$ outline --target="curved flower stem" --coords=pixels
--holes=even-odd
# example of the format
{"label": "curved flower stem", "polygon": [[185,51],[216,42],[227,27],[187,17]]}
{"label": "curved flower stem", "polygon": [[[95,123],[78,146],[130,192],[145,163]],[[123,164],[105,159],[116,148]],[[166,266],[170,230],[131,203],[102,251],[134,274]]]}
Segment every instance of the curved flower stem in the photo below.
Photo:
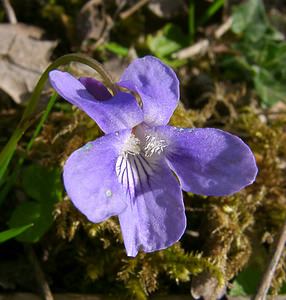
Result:
{"label": "curved flower stem", "polygon": [[98,72],[102,78],[106,86],[115,94],[117,89],[111,78],[100,63],[93,59],[84,55],[75,53],[73,54],[68,54],[60,57],[53,62],[44,72],[38,82],[35,88],[24,113],[20,123],[25,121],[34,111],[39,97],[48,78],[49,72],[55,69],[61,65],[67,64],[73,61],[78,62],[85,64],[89,66]]}
{"label": "curved flower stem", "polygon": [[97,71],[102,78],[105,84],[112,92],[114,95],[117,91],[116,86],[107,72],[106,72],[101,64],[93,59],[84,55],[75,53],[73,54],[68,54],[60,57],[53,62],[44,72],[40,78],[32,94],[27,106],[19,123],[13,133],[13,134],[5,146],[2,150],[0,154],[0,184],[1,186],[1,181],[14,154],[18,142],[25,132],[31,125],[31,118],[37,106],[39,98],[47,80],[50,71],[57,68],[61,65],[67,64],[73,61],[82,63],[87,65]]}

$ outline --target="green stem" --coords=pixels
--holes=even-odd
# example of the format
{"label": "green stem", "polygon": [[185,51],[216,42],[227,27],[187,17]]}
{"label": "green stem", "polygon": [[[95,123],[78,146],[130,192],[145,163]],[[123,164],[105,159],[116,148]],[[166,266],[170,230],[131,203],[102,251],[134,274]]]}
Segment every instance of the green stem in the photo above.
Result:
{"label": "green stem", "polygon": [[192,43],[194,41],[195,33],[195,0],[190,0],[189,5],[189,16],[188,20],[189,30],[189,35]]}
{"label": "green stem", "polygon": [[85,56],[81,54],[67,54],[55,60],[44,72],[40,78],[32,94],[27,106],[21,119],[19,123],[8,142],[2,150],[0,154],[0,185],[3,180],[3,177],[13,156],[17,146],[18,142],[29,127],[31,125],[30,118],[33,114],[37,106],[39,98],[43,89],[48,78],[49,72],[55,69],[61,65],[67,64],[73,61],[82,63],[87,65],[96,70],[102,78],[106,86],[115,94],[117,90],[116,86],[107,72],[106,72],[101,64],[91,58]]}
{"label": "green stem", "polygon": [[41,93],[48,78],[49,72],[55,69],[61,65],[67,64],[73,61],[79,62],[87,65],[94,69],[99,73],[103,80],[106,86],[115,94],[117,90],[116,87],[108,73],[106,72],[101,64],[93,59],[84,55],[74,53],[76,54],[68,54],[60,57],[53,62],[45,71],[42,75],[37,84],[30,99],[22,118],[20,124],[26,120],[34,111],[36,107],[38,99]]}
{"label": "green stem", "polygon": [[30,126],[30,122],[24,122],[19,128],[19,126],[14,130],[13,134],[3,149],[0,154],[0,186],[3,182],[2,181],[4,174],[5,174],[8,167],[9,163],[12,158],[16,148],[18,142],[24,133],[28,128]]}
{"label": "green stem", "polygon": [[57,99],[58,95],[56,92],[54,92],[51,97],[43,114],[33,134],[33,135],[28,144],[26,149],[27,153],[31,148],[36,138],[39,134],[45,122],[55,103]]}

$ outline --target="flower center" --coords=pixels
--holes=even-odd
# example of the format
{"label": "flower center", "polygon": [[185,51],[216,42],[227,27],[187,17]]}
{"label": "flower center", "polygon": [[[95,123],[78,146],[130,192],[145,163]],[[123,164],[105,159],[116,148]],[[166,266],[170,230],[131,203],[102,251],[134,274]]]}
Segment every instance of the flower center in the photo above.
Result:
{"label": "flower center", "polygon": [[128,154],[133,155],[137,155],[139,154],[141,150],[140,145],[140,140],[133,134],[131,134],[131,135],[127,141],[126,142],[122,150],[122,157],[123,155],[126,159],[128,156]]}
{"label": "flower center", "polygon": [[156,153],[157,154],[161,154],[164,150],[165,147],[167,147],[167,144],[165,140],[155,136],[147,135],[146,138],[146,140],[144,148],[144,152],[146,157],[149,157]]}
{"label": "flower center", "polygon": [[141,135],[136,135],[132,133],[125,143],[123,148],[122,151],[121,156],[128,158],[129,155],[135,156],[139,155],[143,155],[145,157],[150,157],[156,154],[160,155],[164,150],[167,146],[167,143],[165,139],[163,139],[159,136],[152,134],[147,134],[145,133]]}
{"label": "flower center", "polygon": [[116,174],[120,183],[121,183],[126,190],[126,193],[132,198],[134,198],[139,189],[144,185],[148,183],[148,181],[154,172],[154,169],[158,167],[159,156],[167,145],[166,141],[154,133],[150,134],[144,130],[140,131],[138,130],[131,134],[125,143],[121,153],[116,162]]}

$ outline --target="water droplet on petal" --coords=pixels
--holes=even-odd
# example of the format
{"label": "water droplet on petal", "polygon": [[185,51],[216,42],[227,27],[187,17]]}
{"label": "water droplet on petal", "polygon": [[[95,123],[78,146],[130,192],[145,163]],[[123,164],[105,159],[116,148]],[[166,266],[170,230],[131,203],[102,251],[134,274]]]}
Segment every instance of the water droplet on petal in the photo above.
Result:
{"label": "water droplet on petal", "polygon": [[112,191],[110,190],[106,190],[105,193],[106,197],[110,198],[112,195]]}
{"label": "water droplet on petal", "polygon": [[117,132],[116,130],[115,135],[118,136],[119,134],[118,130]]}

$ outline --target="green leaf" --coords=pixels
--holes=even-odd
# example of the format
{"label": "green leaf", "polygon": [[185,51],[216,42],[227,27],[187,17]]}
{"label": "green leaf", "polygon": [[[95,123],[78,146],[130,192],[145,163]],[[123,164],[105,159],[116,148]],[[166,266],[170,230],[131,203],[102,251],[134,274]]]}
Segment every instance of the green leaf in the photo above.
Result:
{"label": "green leaf", "polygon": [[239,274],[233,283],[233,289],[232,287],[229,293],[230,296],[242,296],[251,295],[255,294],[256,291],[262,275],[262,273],[258,267],[254,266],[250,266],[240,273]]}
{"label": "green leaf", "polygon": [[23,188],[28,195],[35,200],[40,202],[49,203],[54,203],[61,198],[62,194],[62,187],[60,173],[59,169],[55,168],[53,169],[46,168],[42,166],[38,165],[31,165],[24,169],[22,176],[23,178]]}
{"label": "green leaf", "polygon": [[173,59],[165,58],[161,58],[161,61],[168,65],[172,68],[178,68],[186,64],[189,61],[186,59]]}
{"label": "green leaf", "polygon": [[26,224],[32,223],[35,225],[17,237],[18,240],[25,242],[37,242],[49,229],[53,222],[53,212],[55,203],[62,198],[62,187],[60,173],[59,169],[51,169],[36,165],[30,165],[22,172],[23,179],[22,186],[27,195],[31,197],[34,201],[28,201],[21,204],[14,210],[10,219],[9,224],[10,227],[17,227]]}
{"label": "green leaf", "polygon": [[281,101],[286,102],[286,88],[285,83],[279,81],[275,78],[271,72],[264,69],[259,69],[259,70],[254,78],[254,82],[255,88],[262,101],[263,105],[270,106],[274,104],[279,101]]}
{"label": "green leaf", "polygon": [[155,36],[151,35],[150,34],[147,38],[147,42],[148,46],[153,54],[154,54],[160,58],[168,57],[168,56],[182,48],[188,44],[188,38],[182,32],[180,28],[171,23],[170,23],[166,25],[163,28],[157,32]]}
{"label": "green leaf", "polygon": [[272,72],[275,71],[285,70],[286,68],[286,43],[280,43],[273,41],[268,41],[260,52],[260,65],[264,68],[271,70]]}
{"label": "green leaf", "polygon": [[[263,44],[263,42],[268,39],[272,40],[281,41],[284,39],[283,35],[276,29],[271,25],[268,19],[263,2],[262,0],[248,0],[248,1],[240,5],[234,9],[233,14],[232,31],[237,34],[243,34],[243,40],[253,43],[259,42],[261,46],[261,39]],[[248,48],[257,48],[257,45],[248,44]],[[258,47],[259,50],[264,48],[262,47]]]}
{"label": "green leaf", "polygon": [[31,224],[26,225],[14,228],[12,228],[8,230],[1,232],[0,233],[0,243],[2,243],[19,235],[24,232],[28,229],[33,226],[32,222]]}
{"label": "green leaf", "polygon": [[233,12],[232,19],[233,17],[232,28],[233,32],[238,33],[236,34],[241,33],[248,29],[252,30],[254,29],[248,26],[255,25],[260,25],[265,29],[267,23],[268,26],[268,23],[267,18],[264,6],[262,0],[249,0],[244,3],[236,7]]}
{"label": "green leaf", "polygon": [[243,77],[245,81],[252,81],[252,76],[253,70],[251,66],[247,60],[246,57],[242,56],[225,55],[221,60],[220,63],[221,66],[224,70],[224,77],[230,79],[237,80],[235,79]]}
{"label": "green leaf", "polygon": [[247,296],[247,294],[243,288],[242,284],[241,286],[240,283],[236,280],[232,283],[232,287],[230,291],[229,292],[229,296],[237,297],[242,296]]}
{"label": "green leaf", "polygon": [[[240,34],[240,40],[236,43],[232,45],[235,55],[231,58],[224,58],[223,64],[237,79],[243,76],[248,82],[252,83],[264,106],[270,106],[280,101],[286,102],[286,88],[285,84],[286,78],[286,44],[280,32],[275,29],[269,22],[262,0],[249,0],[234,9],[233,18],[233,32]],[[230,65],[231,60],[234,64]],[[236,75],[234,71],[238,71]]]}
{"label": "green leaf", "polygon": [[104,49],[105,48],[111,52],[112,52],[120,56],[124,56],[123,57],[128,55],[128,50],[129,52],[128,48],[124,47],[119,44],[114,42],[109,42],[111,43],[107,43],[104,45]]}
{"label": "green leaf", "polygon": [[35,202],[29,201],[30,202],[25,202],[16,207],[9,222],[9,226],[13,228],[16,227],[23,226],[23,224],[32,223],[35,225],[24,232],[18,235],[17,240],[24,242],[33,242],[31,243],[37,242],[50,227],[53,221],[52,212],[53,211],[52,207],[45,207],[45,206]]}

